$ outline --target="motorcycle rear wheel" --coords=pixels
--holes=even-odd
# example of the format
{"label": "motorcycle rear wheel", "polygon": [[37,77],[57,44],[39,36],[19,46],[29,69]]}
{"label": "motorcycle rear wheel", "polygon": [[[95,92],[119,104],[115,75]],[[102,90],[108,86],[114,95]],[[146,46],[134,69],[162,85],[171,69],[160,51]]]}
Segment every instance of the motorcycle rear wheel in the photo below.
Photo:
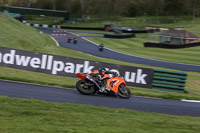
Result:
{"label": "motorcycle rear wheel", "polygon": [[95,86],[87,87],[89,88],[84,88],[84,85],[86,81],[84,80],[80,80],[76,83],[76,87],[78,91],[82,94],[87,95],[93,95],[96,91]]}
{"label": "motorcycle rear wheel", "polygon": [[131,97],[131,93],[130,89],[123,85],[120,85],[118,91],[118,93],[119,97],[123,98],[128,99]]}

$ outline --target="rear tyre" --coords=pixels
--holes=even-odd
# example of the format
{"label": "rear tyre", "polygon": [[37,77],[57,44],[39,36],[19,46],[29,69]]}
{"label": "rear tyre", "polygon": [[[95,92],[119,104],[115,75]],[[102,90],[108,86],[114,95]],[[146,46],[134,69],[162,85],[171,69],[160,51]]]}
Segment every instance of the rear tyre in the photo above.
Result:
{"label": "rear tyre", "polygon": [[80,80],[76,83],[76,87],[78,91],[82,94],[87,95],[93,95],[96,91],[95,86],[88,86],[90,87],[85,86],[85,80]]}
{"label": "rear tyre", "polygon": [[128,99],[131,97],[131,93],[130,89],[124,86],[125,85],[120,85],[118,89],[118,93],[119,97],[123,98]]}

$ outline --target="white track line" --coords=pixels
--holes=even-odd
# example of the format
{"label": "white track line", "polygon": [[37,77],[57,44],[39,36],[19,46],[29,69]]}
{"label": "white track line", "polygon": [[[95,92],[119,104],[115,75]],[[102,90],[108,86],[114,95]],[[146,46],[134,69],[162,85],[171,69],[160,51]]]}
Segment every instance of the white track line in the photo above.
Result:
{"label": "white track line", "polygon": [[56,40],[50,35],[49,35],[51,38],[56,44],[56,46],[60,47],[60,46],[57,40]]}
{"label": "white track line", "polygon": [[187,102],[191,102],[196,103],[200,103],[200,101],[194,100],[187,100],[183,99],[180,101]]}

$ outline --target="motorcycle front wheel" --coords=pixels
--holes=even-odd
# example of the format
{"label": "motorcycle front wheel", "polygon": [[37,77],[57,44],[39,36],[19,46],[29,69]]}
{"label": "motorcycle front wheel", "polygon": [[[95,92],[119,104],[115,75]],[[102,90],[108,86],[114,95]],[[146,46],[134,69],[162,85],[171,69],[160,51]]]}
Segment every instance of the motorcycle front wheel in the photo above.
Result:
{"label": "motorcycle front wheel", "polygon": [[93,95],[96,91],[95,86],[86,86],[86,81],[84,80],[80,80],[76,83],[76,87],[78,91],[82,94],[87,95]]}
{"label": "motorcycle front wheel", "polygon": [[119,97],[123,98],[128,99],[131,97],[131,93],[130,89],[123,85],[120,85],[118,89],[118,93]]}

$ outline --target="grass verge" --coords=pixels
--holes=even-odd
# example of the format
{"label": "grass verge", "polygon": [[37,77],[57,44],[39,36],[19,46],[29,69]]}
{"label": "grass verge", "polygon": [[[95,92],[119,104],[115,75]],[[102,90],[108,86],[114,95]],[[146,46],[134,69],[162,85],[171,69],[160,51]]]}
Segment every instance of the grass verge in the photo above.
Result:
{"label": "grass verge", "polygon": [[85,105],[79,105],[64,103],[51,103],[35,100],[20,99],[14,98],[0,97],[0,104],[1,108],[0,115],[0,132],[5,133],[33,133],[38,132],[43,133],[52,132],[56,132],[83,133],[120,133],[124,132],[129,133],[159,133],[157,132],[168,133],[172,132],[175,133],[197,133],[200,129],[200,118],[179,116],[175,116],[153,113],[147,113],[136,111],[124,109],[111,109],[103,107],[97,107]]}

